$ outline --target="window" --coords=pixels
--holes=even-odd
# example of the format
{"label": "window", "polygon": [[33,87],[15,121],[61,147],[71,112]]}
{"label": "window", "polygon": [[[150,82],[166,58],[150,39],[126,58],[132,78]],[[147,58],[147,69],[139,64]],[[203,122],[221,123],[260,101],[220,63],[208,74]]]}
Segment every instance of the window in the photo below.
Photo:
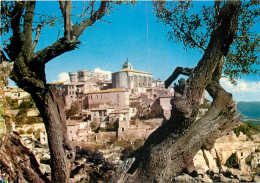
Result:
{"label": "window", "polygon": [[122,128],[122,131],[124,131],[124,128]]}
{"label": "window", "polygon": [[243,152],[241,152],[241,156],[243,156]]}

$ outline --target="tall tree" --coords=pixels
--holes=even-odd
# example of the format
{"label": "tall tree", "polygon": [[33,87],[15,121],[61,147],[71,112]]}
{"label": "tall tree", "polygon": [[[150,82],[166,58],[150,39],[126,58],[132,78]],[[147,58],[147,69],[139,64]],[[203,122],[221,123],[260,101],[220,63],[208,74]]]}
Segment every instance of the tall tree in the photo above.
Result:
{"label": "tall tree", "polygon": [[[129,158],[124,161],[110,181],[111,182],[171,182],[172,178],[178,175],[182,172],[192,172],[194,168],[193,162],[193,158],[200,148],[208,149],[212,148],[216,139],[230,131],[238,125],[238,113],[236,109],[236,102],[232,100],[232,95],[224,90],[221,86],[219,81],[223,71],[223,66],[227,66],[224,71],[233,79],[240,74],[252,72],[252,65],[259,64],[256,55],[259,48],[259,38],[255,35],[250,39],[250,29],[259,18],[259,1],[251,1],[243,4],[239,1],[233,1],[219,1],[211,2],[215,5],[208,7],[204,6],[199,13],[193,13],[197,11],[191,9],[192,5],[191,1],[185,1],[165,2],[159,1],[154,3],[157,17],[163,21],[163,23],[170,27],[168,34],[170,39],[179,42],[183,42],[185,48],[198,48],[205,52],[195,68],[190,68],[177,67],[172,74],[165,82],[166,88],[181,74],[188,76],[188,80],[180,79],[174,87],[175,94],[171,101],[172,109],[170,119],[150,135],[143,146],[133,153]],[[199,106],[204,90],[207,90],[210,95],[213,99],[210,109],[200,120],[195,120],[199,110]]]}
{"label": "tall tree", "polygon": [[[52,182],[69,182],[70,172],[71,166],[74,160],[75,154],[74,147],[68,139],[67,135],[64,104],[62,99],[58,92],[54,86],[46,83],[45,69],[45,65],[54,58],[66,52],[76,49],[80,43],[79,38],[87,27],[91,26],[97,21],[101,19],[112,7],[111,2],[105,1],[96,2],[92,1],[84,2],[83,11],[76,23],[73,23],[72,12],[72,1],[60,1],[57,4],[60,8],[64,24],[64,35],[54,43],[36,52],[35,51],[36,46],[39,41],[41,30],[45,24],[53,24],[56,18],[50,17],[46,18],[48,15],[42,15],[47,19],[40,21],[36,17],[35,7],[38,2],[34,1],[1,1],[1,16],[2,20],[1,24],[1,37],[4,33],[6,36],[11,34],[10,38],[4,43],[4,49],[0,51],[2,59],[6,61],[14,62],[13,68],[10,79],[14,80],[19,87],[30,93],[36,105],[40,112],[44,122],[48,136],[48,141],[51,158],[51,174]],[[26,166],[20,166],[23,172],[15,171],[17,175],[11,177],[18,177],[18,181],[33,181],[26,173],[21,177],[26,170]],[[11,156],[15,159],[20,157]],[[33,34],[35,34],[35,38],[33,40]]]}

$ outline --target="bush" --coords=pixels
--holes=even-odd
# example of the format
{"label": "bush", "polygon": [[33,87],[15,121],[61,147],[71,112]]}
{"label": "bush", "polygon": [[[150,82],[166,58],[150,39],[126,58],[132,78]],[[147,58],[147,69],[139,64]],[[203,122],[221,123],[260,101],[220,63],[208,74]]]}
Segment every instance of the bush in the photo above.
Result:
{"label": "bush", "polygon": [[27,110],[25,109],[20,109],[16,116],[15,117],[15,121],[20,124],[26,124],[27,116]]}
{"label": "bush", "polygon": [[249,122],[245,122],[241,123],[239,127],[238,127],[233,130],[236,135],[239,136],[240,132],[241,132],[247,136],[248,138],[252,140],[252,137],[253,133],[251,133],[255,131],[259,132],[259,129],[251,123]]}
{"label": "bush", "polygon": [[25,134],[25,131],[21,129],[17,132],[21,135]]}
{"label": "bush", "polygon": [[78,103],[77,102],[73,102],[69,110],[66,111],[66,116],[72,116],[80,112],[80,108]]}
{"label": "bush", "polygon": [[27,100],[24,100],[20,103],[19,108],[20,109],[28,109],[33,107],[34,106],[34,102],[31,97]]}
{"label": "bush", "polygon": [[144,140],[138,139],[134,142],[134,148],[136,149],[142,146],[143,146],[144,142]]}
{"label": "bush", "polygon": [[117,128],[117,123],[115,122],[110,122],[106,128],[104,129],[107,131],[116,131],[118,127]]}
{"label": "bush", "polygon": [[35,131],[31,128],[29,129],[28,129],[26,133],[29,134],[31,134]]}
{"label": "bush", "polygon": [[6,97],[6,100],[9,105],[11,108],[12,109],[17,109],[19,105],[18,104],[18,100],[17,99],[13,99],[13,101],[10,97]]}
{"label": "bush", "polygon": [[40,135],[41,129],[38,129],[34,134],[34,138],[38,140],[39,138],[40,140]]}
{"label": "bush", "polygon": [[95,120],[96,121],[91,122],[90,125],[91,130],[94,131],[99,127],[99,122]]}
{"label": "bush", "polygon": [[125,148],[124,149],[122,152],[122,154],[120,158],[122,160],[123,160],[129,156],[134,150],[134,149],[132,145],[129,145]]}

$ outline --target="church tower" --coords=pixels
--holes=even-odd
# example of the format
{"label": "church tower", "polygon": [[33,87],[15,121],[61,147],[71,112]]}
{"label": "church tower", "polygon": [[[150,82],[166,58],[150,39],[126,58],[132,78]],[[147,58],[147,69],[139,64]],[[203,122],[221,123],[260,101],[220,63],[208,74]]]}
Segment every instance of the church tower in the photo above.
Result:
{"label": "church tower", "polygon": [[129,61],[128,62],[128,58],[127,58],[125,63],[123,65],[123,69],[133,69],[133,68]]}

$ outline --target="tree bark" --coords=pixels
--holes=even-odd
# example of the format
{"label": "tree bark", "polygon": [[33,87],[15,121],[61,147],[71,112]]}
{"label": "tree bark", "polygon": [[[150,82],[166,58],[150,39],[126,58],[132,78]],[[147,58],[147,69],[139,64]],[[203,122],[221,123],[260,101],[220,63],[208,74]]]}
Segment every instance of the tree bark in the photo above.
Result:
{"label": "tree bark", "polygon": [[[63,16],[64,14],[65,29],[64,36],[51,45],[35,53],[33,51],[39,39],[40,26],[36,34],[35,42],[32,44],[32,32],[35,6],[36,2],[34,1],[16,1],[11,14],[11,27],[13,34],[10,39],[10,43],[6,47],[5,51],[10,59],[15,63],[11,75],[11,79],[14,80],[19,87],[30,93],[34,101],[42,116],[46,129],[51,157],[51,168],[52,182],[60,182],[64,183],[69,182],[71,167],[75,157],[75,151],[73,146],[67,137],[65,108],[64,107],[63,101],[57,90],[54,86],[46,84],[45,68],[45,64],[54,58],[66,52],[76,49],[80,42],[78,39],[85,29],[93,24],[104,16],[110,3],[111,2],[105,1],[100,2],[100,5],[96,11],[94,9],[95,7],[93,2],[93,10],[91,16],[83,21],[78,25],[73,25],[71,18],[71,2],[60,2],[60,6]],[[38,182],[37,180],[33,180],[31,181]]]}
{"label": "tree bark", "polygon": [[3,175],[6,181],[15,182],[50,182],[48,178],[43,175],[39,168],[39,165],[36,159],[29,149],[22,144],[20,136],[12,132],[12,117],[10,113],[10,109],[5,99],[4,86],[8,85],[8,77],[13,67],[13,63],[8,62],[5,61],[1,61],[0,68],[0,127],[1,125],[0,132],[0,175]]}
{"label": "tree bark", "polygon": [[75,151],[74,147],[69,140],[67,135],[65,110],[64,106],[63,101],[58,91],[54,85],[49,85],[45,94],[44,100],[35,99],[36,104],[42,116],[43,120],[45,124],[46,130],[48,137],[48,142],[50,151],[51,159],[51,166],[52,170],[56,170],[51,172],[52,182],[69,182],[69,178],[72,164],[75,158]]}
{"label": "tree bark", "polygon": [[46,176],[42,174],[41,170],[39,169],[39,165],[36,159],[30,150],[24,146],[21,142],[21,139],[19,135],[12,133],[14,134],[6,134],[1,144],[0,151],[1,173],[5,173],[5,178],[8,178],[8,181],[13,182],[32,182],[43,183],[50,182],[50,181]]}
{"label": "tree bark", "polygon": [[[237,118],[238,114],[236,110],[236,103],[232,100],[232,96],[228,93],[220,86],[219,81],[220,75],[222,71],[223,55],[226,55],[230,45],[234,39],[237,31],[238,17],[240,9],[240,2],[236,1],[228,1],[221,9],[216,28],[212,32],[209,44],[202,58],[194,69],[188,69],[190,75],[187,81],[180,79],[179,84],[174,86],[175,94],[171,101],[172,107],[171,118],[149,136],[144,145],[132,154],[119,168],[109,182],[169,182],[183,171],[192,172],[194,168],[193,163],[193,158],[200,148],[205,148],[209,149],[213,146],[215,139],[225,134],[237,126],[238,122]],[[199,108],[199,104],[205,88],[213,98],[213,101],[210,109],[201,119],[196,120]],[[168,85],[175,77],[178,72],[186,74],[183,69],[177,68],[180,71],[173,72],[173,74],[167,81]]]}

